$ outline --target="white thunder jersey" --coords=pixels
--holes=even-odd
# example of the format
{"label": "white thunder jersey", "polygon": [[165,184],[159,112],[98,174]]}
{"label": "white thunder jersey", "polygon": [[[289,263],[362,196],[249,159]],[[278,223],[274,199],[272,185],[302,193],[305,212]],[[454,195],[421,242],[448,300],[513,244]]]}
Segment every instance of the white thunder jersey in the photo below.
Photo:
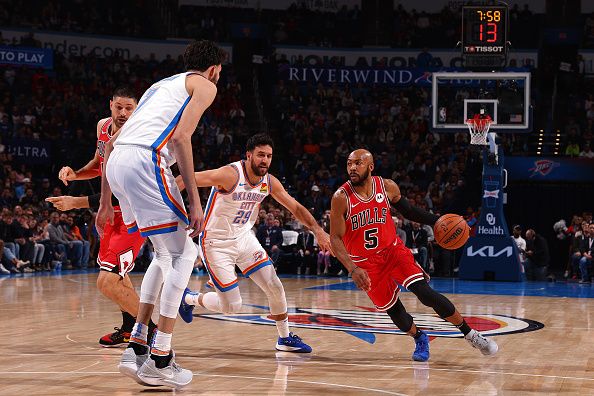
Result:
{"label": "white thunder jersey", "polygon": [[114,146],[125,145],[134,145],[148,148],[159,154],[159,164],[163,158],[165,166],[171,166],[176,162],[174,154],[168,143],[175,130],[183,112],[191,98],[186,89],[186,76],[197,73],[187,72],[174,75],[159,81],[152,85],[142,96],[137,107],[129,119],[122,128]]}
{"label": "white thunder jersey", "polygon": [[206,223],[202,238],[209,239],[235,239],[251,231],[258,215],[260,204],[270,193],[270,177],[268,173],[261,178],[258,184],[252,185],[248,179],[244,161],[238,161],[227,165],[234,168],[238,174],[238,178],[234,187],[228,192],[222,191],[215,187],[211,187],[211,192],[206,206],[205,215]]}

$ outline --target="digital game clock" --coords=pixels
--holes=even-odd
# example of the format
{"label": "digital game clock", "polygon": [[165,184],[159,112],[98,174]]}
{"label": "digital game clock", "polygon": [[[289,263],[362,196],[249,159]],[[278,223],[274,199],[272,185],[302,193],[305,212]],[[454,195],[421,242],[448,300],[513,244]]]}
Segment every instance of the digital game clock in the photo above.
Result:
{"label": "digital game clock", "polygon": [[462,9],[462,55],[464,59],[466,67],[498,67],[503,65],[507,56],[507,39],[508,17],[508,8],[505,6],[464,6]]}

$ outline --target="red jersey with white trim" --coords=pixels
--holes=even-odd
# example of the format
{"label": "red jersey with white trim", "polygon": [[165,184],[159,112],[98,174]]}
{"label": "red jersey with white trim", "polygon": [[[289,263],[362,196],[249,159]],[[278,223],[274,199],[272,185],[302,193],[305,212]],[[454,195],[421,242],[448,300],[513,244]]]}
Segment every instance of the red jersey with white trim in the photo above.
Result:
{"label": "red jersey with white trim", "polygon": [[106,144],[109,142],[112,136],[110,132],[111,132],[111,126],[113,122],[112,118],[110,117],[105,120],[101,126],[99,136],[97,142],[97,148],[99,156],[99,164],[100,162],[99,171],[101,175],[103,166],[104,161],[105,149]]}
{"label": "red jersey with white trim", "polygon": [[397,237],[396,230],[390,212],[390,205],[382,178],[377,176],[372,176],[373,189],[369,199],[364,199],[356,193],[350,180],[341,186],[347,197],[346,230],[342,240],[351,258],[367,258],[396,243]]}

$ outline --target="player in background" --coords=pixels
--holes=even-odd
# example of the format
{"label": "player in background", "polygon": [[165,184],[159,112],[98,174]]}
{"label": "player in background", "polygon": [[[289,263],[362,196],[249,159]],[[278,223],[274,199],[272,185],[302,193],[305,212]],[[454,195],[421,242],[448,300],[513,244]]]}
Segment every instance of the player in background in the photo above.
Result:
{"label": "player in background", "polygon": [[272,158],[274,145],[272,140],[267,134],[256,134],[248,139],[246,150],[246,160],[238,161],[217,169],[194,173],[197,187],[213,187],[205,211],[205,230],[200,236],[200,245],[205,264],[216,292],[198,293],[186,289],[179,309],[180,315],[185,322],[192,322],[192,310],[197,304],[211,311],[231,314],[241,312],[242,301],[235,269],[236,264],[246,277],[250,277],[267,296],[271,314],[269,318],[275,321],[279,336],[276,346],[276,350],[307,353],[312,349],[289,330],[286,298],[284,288],[277,275],[271,260],[251,230],[258,216],[260,204],[269,194],[293,214],[299,221],[312,230],[322,251],[330,250],[329,236],[318,224],[309,211],[288,194],[277,178],[268,173]]}
{"label": "player in background", "polygon": [[[97,280],[97,286],[101,293],[119,306],[122,313],[123,322],[120,328],[114,327],[116,331],[105,335],[99,339],[99,344],[105,347],[116,347],[128,343],[138,313],[139,297],[128,275],[134,266],[134,261],[145,239],[136,231],[129,233],[123,221],[121,212],[116,198],[112,196],[112,203],[114,207],[114,219],[113,224],[106,224],[100,243],[100,248],[97,260],[100,270]],[[71,181],[92,179],[101,175],[104,159],[105,147],[126,122],[136,108],[137,102],[136,97],[132,91],[126,88],[117,88],[110,101],[111,117],[101,119],[97,125],[97,146],[94,157],[83,167],[75,172],[70,166],[63,167],[59,172],[58,176],[66,186]],[[91,208],[97,210],[99,206],[100,194],[90,196],[76,197],[66,196],[50,197],[45,200],[51,202],[58,210],[65,211],[80,208]],[[156,325],[151,321],[149,335]]]}
{"label": "player in background", "polygon": [[401,198],[400,190],[394,181],[371,175],[374,167],[372,154],[367,150],[361,149],[352,152],[347,159],[347,171],[350,179],[336,191],[331,202],[331,237],[332,248],[336,256],[346,268],[358,288],[366,292],[378,310],[386,312],[398,328],[414,338],[416,345],[412,358],[417,361],[427,361],[429,357],[429,339],[426,333],[418,328],[398,297],[400,290],[397,283],[402,285],[414,293],[423,304],[434,309],[437,314],[457,327],[472,346],[479,349],[484,355],[494,355],[499,348],[493,339],[487,339],[468,325],[449,299],[432,289],[427,282],[428,276],[415,261],[412,254],[397,236],[395,227],[390,214],[391,203],[406,219],[433,226],[439,217],[416,207],[411,206],[406,198]]}
{"label": "player in background", "polygon": [[[129,346],[122,356],[118,370],[140,383],[180,388],[190,383],[193,377],[192,372],[177,365],[171,346],[172,336],[180,300],[189,280],[198,251],[192,240],[203,229],[203,215],[194,175],[191,138],[203,114],[214,100],[225,53],[211,41],[203,40],[190,43],[183,54],[186,72],[165,78],[153,84],[143,95],[136,109],[119,133],[112,149],[108,147],[105,154],[105,169],[102,179],[102,193],[96,224],[100,236],[106,223],[113,219],[113,209],[109,196],[112,190],[119,201],[124,222],[128,230],[139,230],[142,236],[150,238],[156,254],[144,276],[141,286],[139,312],[131,336]],[[157,331],[149,348],[147,344],[147,326],[160,291],[160,313]],[[176,162],[184,182],[188,189],[189,206],[187,212],[170,167]]]}

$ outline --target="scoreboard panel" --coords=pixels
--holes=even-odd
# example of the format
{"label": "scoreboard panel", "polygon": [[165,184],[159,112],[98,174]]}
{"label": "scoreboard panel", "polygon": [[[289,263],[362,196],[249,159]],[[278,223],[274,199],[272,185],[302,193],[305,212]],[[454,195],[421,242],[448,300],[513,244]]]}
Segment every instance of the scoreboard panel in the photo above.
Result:
{"label": "scoreboard panel", "polygon": [[464,59],[466,67],[503,67],[507,58],[508,7],[504,6],[463,6],[462,11],[462,56]]}

